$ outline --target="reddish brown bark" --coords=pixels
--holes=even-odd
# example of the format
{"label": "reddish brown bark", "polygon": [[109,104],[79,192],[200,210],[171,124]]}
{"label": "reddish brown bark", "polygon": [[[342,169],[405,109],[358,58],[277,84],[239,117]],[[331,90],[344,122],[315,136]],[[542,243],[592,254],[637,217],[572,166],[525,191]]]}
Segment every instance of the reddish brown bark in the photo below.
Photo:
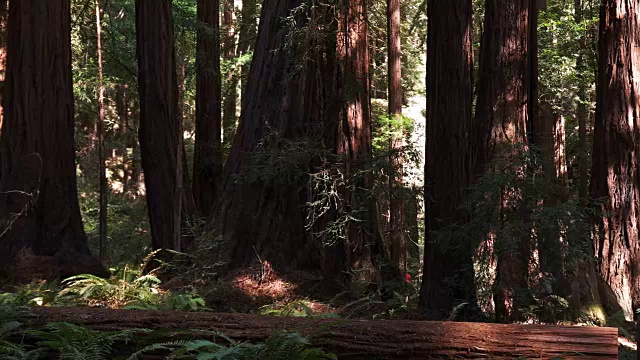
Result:
{"label": "reddish brown bark", "polygon": [[[81,273],[91,273],[103,276],[108,274],[95,257],[90,254],[82,224],[77,195],[74,140],[73,97],[71,67],[71,19],[69,2],[61,0],[43,1],[42,0],[11,1],[9,10],[7,74],[4,99],[5,120],[0,141],[0,262],[2,275],[14,275],[28,281],[32,271],[44,269],[46,277],[66,276]],[[35,262],[25,264],[29,258]]]}
{"label": "reddish brown bark", "polygon": [[219,27],[219,0],[199,0],[197,10],[198,22],[196,65],[196,131],[195,136],[193,190],[197,208],[200,216],[208,217],[215,200],[222,169],[221,124],[221,92]]}
{"label": "reddish brown bark", "polygon": [[[322,124],[321,99],[323,79],[315,76],[314,66],[321,66],[322,62],[310,61],[303,63],[302,70],[297,71],[296,49],[285,46],[289,30],[280,26],[281,19],[290,15],[292,10],[300,6],[300,0],[274,0],[263,3],[257,42],[246,91],[246,97],[238,127],[224,171],[221,187],[221,194],[211,218],[210,223],[223,237],[225,243],[223,256],[231,269],[262,261],[269,263],[276,271],[283,268],[320,269],[319,248],[311,235],[305,232],[305,216],[303,207],[307,200],[304,178],[296,177],[285,179],[278,175],[255,174],[247,176],[256,165],[253,159],[256,152],[266,150],[261,146],[276,146],[281,141],[304,138],[311,134],[312,124]],[[268,136],[277,143],[264,143]],[[314,37],[308,40],[309,47],[314,45]],[[304,26],[303,15],[298,24]]]}
{"label": "reddish brown bark", "polygon": [[394,119],[395,127],[390,139],[391,159],[394,168],[394,172],[390,178],[390,198],[389,207],[390,219],[391,261],[403,274],[406,270],[406,258],[407,254],[404,221],[404,200],[402,196],[403,178],[403,164],[401,151],[403,147],[402,109],[401,64],[401,53],[400,30],[401,25],[400,12],[400,0],[387,0],[388,74],[388,111],[390,118]]}
{"label": "reddish brown bark", "polygon": [[106,169],[105,153],[106,149],[105,142],[105,111],[104,107],[105,95],[105,91],[103,81],[102,39],[102,15],[99,0],[95,0],[96,30],[97,37],[96,42],[97,54],[98,76],[97,93],[98,91],[98,112],[97,127],[99,182],[99,255],[102,260],[106,257],[107,236],[107,225],[108,187]]}
{"label": "reddish brown bark", "polygon": [[457,1],[445,2],[433,0],[428,3],[427,90],[427,133],[425,193],[426,205],[424,278],[421,289],[420,306],[430,319],[447,319],[454,306],[461,302],[476,303],[471,242],[449,243],[438,232],[447,231],[449,227],[464,224],[467,220],[467,214],[463,208],[464,190],[468,187],[471,170],[468,159],[468,142],[472,111],[472,71],[473,59],[472,36],[472,1]]}
{"label": "reddish brown bark", "polygon": [[140,117],[139,137],[153,247],[155,249],[165,249],[182,250],[188,242],[182,224],[189,214],[188,209],[193,200],[192,195],[185,186],[186,168],[183,149],[178,96],[178,86],[175,61],[171,0],[136,0],[136,13],[137,52],[139,75]]}
{"label": "reddish brown bark", "polygon": [[[527,144],[527,135],[535,135],[536,120],[527,118],[535,115],[535,84],[536,79],[534,62],[537,58],[529,53],[535,46],[531,43],[534,31],[530,28],[532,0],[488,0],[486,6],[484,28],[481,46],[480,63],[480,75],[477,92],[478,96],[474,129],[475,143],[473,153],[473,165],[477,176],[485,171],[503,171],[509,173],[523,173],[523,169],[514,160],[514,166],[506,169],[494,169],[486,168],[497,154],[512,150],[514,145],[521,148]],[[529,258],[531,253],[530,242],[525,240],[514,243],[510,239],[496,239],[497,263],[497,271],[494,298],[497,320],[502,321],[513,321],[520,317],[519,309],[524,306],[522,293],[527,290],[527,281]],[[502,204],[495,205],[503,207],[517,203],[519,195],[515,189],[503,189]]]}
{"label": "reddish brown bark", "polygon": [[640,76],[640,5],[637,1],[607,0],[601,5],[598,78],[596,84],[597,99],[590,192],[591,199],[602,201],[600,217],[595,219],[594,240],[595,252],[600,261],[600,273],[614,293],[627,319],[632,319],[634,309],[640,308],[640,243],[638,228],[640,217],[640,119],[640,85],[637,80]]}
{"label": "reddish brown bark", "polygon": [[27,328],[37,328],[52,322],[72,322],[97,330],[115,330],[148,328],[150,324],[175,337],[175,330],[188,329],[186,335],[197,338],[214,331],[238,342],[263,342],[270,336],[284,332],[299,333],[310,338],[313,344],[335,354],[341,359],[396,359],[400,360],[445,359],[550,359],[583,360],[616,359],[618,352],[617,329],[604,327],[531,325],[420,321],[360,320],[267,316],[233,313],[195,313],[156,311],[41,307],[32,309],[36,316],[26,321]]}

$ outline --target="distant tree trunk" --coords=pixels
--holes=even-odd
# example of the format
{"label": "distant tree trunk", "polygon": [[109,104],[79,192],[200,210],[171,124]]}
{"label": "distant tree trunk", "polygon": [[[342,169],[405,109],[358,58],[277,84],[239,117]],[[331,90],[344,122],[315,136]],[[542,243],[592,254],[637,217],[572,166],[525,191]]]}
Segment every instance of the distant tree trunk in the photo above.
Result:
{"label": "distant tree trunk", "polygon": [[192,196],[184,186],[186,167],[182,145],[182,138],[178,98],[179,92],[176,72],[171,4],[171,0],[136,0],[136,17],[137,51],[139,75],[140,115],[139,138],[152,237],[154,249],[171,249],[180,251],[184,248],[185,242],[181,224],[189,214],[184,210]]}
{"label": "distant tree trunk", "polygon": [[97,38],[96,42],[97,52],[98,80],[97,86],[98,88],[98,114],[97,127],[98,149],[99,175],[99,258],[104,259],[106,255],[107,237],[107,225],[108,187],[106,172],[105,150],[105,134],[104,123],[105,119],[104,102],[103,66],[102,55],[102,40],[101,42],[102,31],[101,10],[99,0],[95,0],[96,30]]}
{"label": "distant tree trunk", "polygon": [[[254,50],[257,33],[257,0],[242,0],[241,21],[239,29],[238,51],[238,56],[242,56]],[[248,62],[242,66],[241,73],[242,73],[241,78],[241,101],[244,101],[246,85],[250,68],[250,62]]]}
{"label": "distant tree trunk", "polygon": [[402,152],[404,134],[402,122],[402,108],[401,65],[401,52],[400,29],[401,24],[400,11],[400,0],[387,0],[388,84],[388,114],[394,120],[392,124],[393,130],[390,141],[391,159],[394,170],[390,177],[390,200],[389,204],[390,220],[391,258],[392,265],[398,268],[404,274],[406,270],[406,247],[404,221],[404,200],[402,196],[403,180],[403,169]]}
{"label": "distant tree trunk", "polygon": [[217,192],[222,169],[221,126],[221,90],[219,24],[219,0],[198,0],[198,6],[197,10],[198,18],[196,66],[196,133],[194,155],[194,167],[193,186],[194,196],[199,215],[207,217],[211,211]]}
{"label": "distant tree trunk", "polygon": [[116,85],[115,104],[116,112],[120,120],[120,130],[122,145],[122,172],[123,170],[122,183],[123,188],[121,192],[125,195],[129,193],[129,184],[131,179],[128,152],[129,145],[130,145],[128,133],[129,123],[129,110],[127,89],[127,85]]}
{"label": "distant tree trunk", "polygon": [[[589,115],[587,100],[587,84],[584,78],[584,73],[586,69],[584,62],[583,49],[588,47],[587,36],[583,34],[580,38],[581,45],[578,51],[576,62],[576,70],[579,79],[578,86],[578,103],[576,116],[578,120],[579,139],[578,158],[578,187],[580,200],[584,204],[588,198],[588,158],[587,129],[587,122]],[[574,16],[576,24],[581,24],[583,20],[583,0],[574,0],[575,12]]]}
{"label": "distant tree trunk", "polygon": [[640,218],[640,107],[640,84],[637,80],[640,76],[640,5],[637,1],[605,0],[601,6],[598,78],[596,84],[597,100],[590,191],[592,200],[602,200],[600,217],[595,219],[594,244],[596,255],[600,260],[600,273],[615,295],[628,321],[632,319],[634,309],[640,308],[640,244],[638,229]]}
{"label": "distant tree trunk", "polygon": [[[71,66],[71,27],[70,2],[61,0],[42,1],[34,0],[11,1],[9,10],[7,75],[4,100],[5,118],[0,143],[0,256],[1,272],[6,276],[14,275],[26,281],[35,270],[43,270],[48,277],[67,276],[82,273],[91,273],[102,276],[109,275],[98,260],[90,254],[80,215],[77,191],[74,140],[73,98]],[[48,269],[43,257],[54,258]],[[37,256],[29,265],[27,253]]]}
{"label": "distant tree trunk", "polygon": [[[226,81],[225,81],[222,125],[223,129],[223,140],[225,145],[229,146],[233,140],[236,124],[237,90],[237,79],[232,68],[230,68],[225,75]],[[234,18],[234,0],[224,0],[223,19],[223,27],[226,31],[225,39],[223,45],[223,56],[224,60],[229,61],[233,60],[236,55],[235,47],[236,47],[235,39]]]}
{"label": "distant tree trunk", "polygon": [[[532,57],[527,55],[531,48],[530,14],[531,0],[487,0],[485,14],[484,30],[481,44],[480,61],[480,73],[474,133],[476,137],[473,162],[476,176],[481,175],[487,166],[491,164],[495,155],[509,151],[513,145],[527,146],[527,133],[533,134],[535,121],[527,122],[532,113],[531,105],[538,99],[530,93],[536,89],[530,81],[537,79],[532,72]],[[514,321],[521,317],[519,310],[524,304],[522,293],[526,291],[531,245],[529,241],[520,241],[516,244],[506,244],[512,243],[511,239],[496,239],[497,263],[496,283],[494,297],[496,316],[499,321]],[[503,207],[514,201],[514,189],[503,189],[503,204],[495,204]],[[513,168],[503,169],[486,169],[488,171],[501,171],[512,173],[523,170],[515,163]]]}
{"label": "distant tree trunk", "polygon": [[[543,200],[545,208],[556,206],[561,202],[567,201],[570,195],[566,179],[565,131],[564,126],[564,117],[556,113],[549,103],[544,103],[541,110],[538,144],[541,154],[542,165],[546,187],[545,195]],[[538,243],[538,251],[540,270],[545,275],[552,275],[554,282],[554,290],[556,294],[565,294],[567,289],[564,283],[564,266],[561,225],[559,222],[553,231],[536,232]]]}
{"label": "distant tree trunk", "polygon": [[430,0],[428,4],[427,77],[427,133],[425,193],[426,204],[424,277],[420,293],[420,306],[430,319],[447,319],[454,306],[462,302],[476,303],[472,254],[472,242],[442,244],[443,237],[438,232],[446,231],[449,227],[462,225],[469,219],[463,207],[464,193],[469,184],[470,172],[468,157],[468,142],[472,111],[472,70],[473,59],[472,36],[472,0],[446,2]]}

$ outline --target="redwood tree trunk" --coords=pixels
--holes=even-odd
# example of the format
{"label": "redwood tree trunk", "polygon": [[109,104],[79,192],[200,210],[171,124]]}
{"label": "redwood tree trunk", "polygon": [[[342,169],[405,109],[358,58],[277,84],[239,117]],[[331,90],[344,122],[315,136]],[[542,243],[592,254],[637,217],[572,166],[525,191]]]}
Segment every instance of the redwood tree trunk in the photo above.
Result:
{"label": "redwood tree trunk", "polygon": [[[9,0],[0,0],[0,84],[4,85],[6,69],[6,61],[7,39],[7,24],[8,12]],[[0,133],[2,128],[3,115],[2,100],[3,92],[0,87]]]}
{"label": "redwood tree trunk", "polygon": [[[225,83],[222,124],[223,130],[223,135],[224,145],[231,145],[236,128],[237,86],[237,79],[231,67],[225,75],[226,79]],[[223,56],[226,61],[231,61],[236,55],[235,48],[234,11],[234,0],[224,0],[223,21],[223,26],[226,31],[225,38],[223,45]]]}
{"label": "redwood tree trunk", "polygon": [[389,204],[390,220],[391,258],[392,264],[404,273],[406,269],[406,246],[404,220],[404,201],[402,197],[403,179],[403,165],[401,152],[403,147],[402,104],[401,69],[401,48],[400,29],[401,25],[400,12],[400,0],[387,0],[387,20],[388,60],[388,109],[389,115],[395,128],[390,140],[391,160],[394,170],[390,177],[390,200]]}
{"label": "redwood tree trunk", "polygon": [[109,274],[89,251],[80,213],[77,192],[74,141],[74,110],[71,69],[71,19],[69,2],[62,0],[41,1],[35,0],[11,1],[9,10],[7,74],[4,99],[5,119],[0,140],[0,262],[3,275],[15,275],[21,280],[28,280],[36,271],[47,277],[65,276],[82,273],[91,273],[104,276]]}
{"label": "redwood tree trunk", "polygon": [[139,76],[140,116],[139,138],[147,199],[153,249],[171,249],[180,251],[185,245],[184,232],[181,225],[188,214],[184,211],[192,196],[184,187],[186,163],[184,159],[178,97],[178,86],[175,62],[171,0],[136,0],[136,18],[137,52]]}
{"label": "redwood tree trunk", "polygon": [[[257,32],[257,0],[243,0],[242,2],[241,21],[239,29],[238,49],[237,47],[238,56],[244,55],[254,50]],[[242,73],[241,80],[241,101],[244,101],[246,85],[250,68],[250,62],[248,62],[242,66],[241,73]]]}
{"label": "redwood tree trunk", "polygon": [[194,158],[193,192],[199,214],[204,217],[208,216],[215,200],[222,168],[221,127],[221,92],[219,26],[219,0],[198,0],[197,14],[199,23],[197,37],[196,72],[196,132]]}
{"label": "redwood tree trunk", "polygon": [[[533,133],[535,122],[528,123],[528,117],[533,113],[530,108],[537,99],[532,93],[537,88],[530,82],[536,80],[531,62],[536,58],[527,55],[533,47],[530,43],[532,33],[529,27],[531,0],[487,0],[485,14],[484,30],[481,44],[480,73],[474,133],[475,139],[473,154],[473,165],[477,177],[485,171],[503,171],[507,173],[524,173],[524,169],[514,161],[514,166],[504,169],[495,169],[487,168],[497,154],[507,155],[504,151],[512,151],[514,146],[526,147],[527,141],[527,133]],[[496,239],[497,270],[494,297],[496,316],[499,321],[513,321],[520,317],[518,309],[524,305],[521,301],[526,290],[529,260],[531,252],[529,241],[518,241],[515,245],[513,239]],[[517,189],[502,189],[502,203],[495,206],[505,207],[518,202]]]}
{"label": "redwood tree trunk", "polygon": [[614,293],[628,321],[632,318],[634,309],[640,308],[640,242],[638,230],[640,219],[640,112],[640,84],[637,80],[640,76],[640,5],[637,1],[607,0],[601,5],[598,78],[596,85],[597,99],[590,192],[591,199],[602,199],[600,217],[595,219],[594,240],[595,253],[600,260],[600,273]]}
{"label": "redwood tree trunk", "polygon": [[431,319],[446,319],[459,302],[476,303],[471,242],[441,244],[437,241],[442,239],[438,232],[446,231],[449,227],[463,224],[469,219],[463,207],[464,193],[469,184],[471,170],[468,159],[468,143],[472,112],[472,71],[473,59],[472,36],[472,1],[446,1],[432,0],[428,3],[427,86],[427,133],[425,193],[426,205],[424,278],[421,288],[420,306]]}
{"label": "redwood tree trunk", "polygon": [[97,129],[99,173],[99,257],[104,260],[106,254],[107,238],[108,234],[107,230],[108,184],[107,179],[105,153],[106,149],[105,142],[105,115],[104,102],[105,102],[103,78],[102,41],[102,15],[99,0],[95,0],[96,28],[97,39],[96,42],[97,54],[98,76],[97,93],[98,91],[98,110]]}
{"label": "redwood tree trunk", "polygon": [[[301,0],[271,0],[264,2],[255,50],[246,91],[246,96],[236,135],[224,169],[220,195],[209,223],[224,237],[223,257],[228,263],[228,268],[237,268],[257,262],[265,262],[277,270],[284,268],[311,269],[320,269],[320,250],[310,234],[305,232],[305,215],[302,208],[307,201],[306,178],[297,176],[290,177],[265,173],[257,166],[266,166],[266,172],[274,171],[271,166],[255,162],[255,153],[273,148],[276,152],[281,141],[304,139],[311,134],[312,124],[322,124],[321,97],[324,79],[316,76],[314,66],[321,67],[321,62],[312,61],[304,62],[302,70],[296,71],[299,64],[295,54],[298,49],[285,47],[289,29],[279,26],[281,19],[290,15],[292,10],[301,5]],[[300,16],[298,24],[303,27],[305,15]],[[313,41],[309,40],[309,46],[313,46]]]}

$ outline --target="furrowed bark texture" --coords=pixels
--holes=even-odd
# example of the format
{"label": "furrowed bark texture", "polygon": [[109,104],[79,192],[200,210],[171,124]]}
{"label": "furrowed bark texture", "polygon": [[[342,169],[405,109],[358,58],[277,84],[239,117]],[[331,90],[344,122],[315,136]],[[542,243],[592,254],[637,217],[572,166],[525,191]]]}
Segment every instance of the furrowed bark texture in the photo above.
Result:
{"label": "furrowed bark texture", "polygon": [[221,90],[219,24],[219,0],[198,0],[197,14],[198,18],[196,68],[196,134],[194,154],[194,167],[193,186],[194,198],[200,216],[208,216],[214,203],[219,185],[222,169],[221,124]]}
{"label": "furrowed bark texture", "polygon": [[472,1],[443,1],[433,0],[428,3],[428,23],[427,64],[427,123],[425,191],[426,206],[424,279],[421,286],[420,306],[430,319],[446,319],[455,305],[461,302],[476,303],[472,257],[472,242],[464,241],[455,244],[445,240],[446,236],[438,235],[438,231],[446,231],[449,227],[464,224],[469,218],[463,207],[464,191],[469,185],[471,170],[469,162],[469,134],[472,112],[472,73],[473,59],[472,36]]}
{"label": "furrowed bark texture", "polygon": [[7,74],[4,95],[4,120],[0,144],[0,262],[4,275],[14,275],[20,280],[30,281],[32,276],[52,277],[88,273],[104,276],[108,274],[96,258],[90,255],[80,215],[77,191],[74,140],[74,110],[71,68],[71,26],[70,5],[68,1],[58,0],[46,1],[11,1],[9,12]]}
{"label": "furrowed bark texture", "polygon": [[53,321],[75,322],[96,330],[116,330],[136,328],[145,328],[175,330],[184,329],[194,330],[193,336],[198,337],[197,330],[217,331],[234,340],[259,342],[283,331],[296,332],[311,338],[313,345],[335,353],[339,359],[478,359],[482,358],[499,359],[525,358],[530,359],[618,359],[617,328],[547,326],[449,322],[324,319],[285,317],[273,317],[244,314],[194,313],[155,311],[90,309],[76,308],[71,312],[63,308],[41,308],[32,309],[37,316],[26,323],[28,328],[38,327]]}
{"label": "furrowed bark texture", "polygon": [[599,50],[600,58],[596,87],[597,99],[590,193],[592,200],[602,200],[599,217],[595,219],[594,240],[595,255],[600,259],[600,273],[614,293],[628,321],[632,318],[634,309],[640,308],[640,242],[638,229],[640,217],[640,81],[640,1],[608,0],[601,5]]}
{"label": "furrowed bark texture", "polygon": [[182,223],[189,213],[189,208],[193,201],[192,194],[185,188],[186,166],[183,149],[178,98],[178,86],[175,62],[171,0],[136,0],[136,17],[137,51],[139,75],[140,116],[139,139],[152,238],[153,249],[171,249],[181,251],[187,244],[187,239],[184,235]]}
{"label": "furrowed bark texture", "polygon": [[[534,47],[529,43],[532,33],[529,29],[531,0],[487,0],[484,28],[481,46],[480,73],[475,123],[473,128],[475,140],[472,158],[476,176],[480,176],[486,171],[503,171],[508,174],[519,173],[523,174],[526,170],[516,164],[506,169],[493,169],[489,167],[496,155],[519,148],[526,148],[528,133],[533,135],[535,122],[528,124],[528,118],[534,113],[530,107],[537,99],[531,94],[536,88],[531,82],[536,80],[533,63],[534,58],[528,54]],[[497,262],[496,287],[494,294],[496,316],[499,321],[512,321],[519,318],[519,309],[523,306],[521,294],[527,289],[527,278],[531,245],[529,241],[519,241],[515,244],[509,239],[496,239]],[[514,206],[519,200],[519,195],[515,189],[503,189],[500,207]]]}

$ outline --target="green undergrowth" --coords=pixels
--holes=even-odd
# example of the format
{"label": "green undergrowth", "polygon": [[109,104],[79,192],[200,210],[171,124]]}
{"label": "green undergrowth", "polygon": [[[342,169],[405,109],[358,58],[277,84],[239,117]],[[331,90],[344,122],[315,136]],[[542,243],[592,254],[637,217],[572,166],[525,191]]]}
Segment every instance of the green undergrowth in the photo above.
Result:
{"label": "green undergrowth", "polygon": [[[148,358],[185,359],[206,360],[210,359],[229,360],[259,359],[270,360],[325,360],[338,359],[335,355],[313,345],[312,340],[297,333],[279,333],[261,342],[255,343],[235,341],[220,333],[203,331],[199,332],[189,331],[168,333],[162,330],[140,329],[132,329],[117,331],[97,331],[75,324],[60,322],[49,323],[38,329],[27,329],[22,321],[29,315],[27,308],[13,305],[2,304],[0,308],[0,358],[10,360],[54,359],[77,360],[100,360],[113,359],[132,360]],[[194,333],[202,335],[194,337]]]}

